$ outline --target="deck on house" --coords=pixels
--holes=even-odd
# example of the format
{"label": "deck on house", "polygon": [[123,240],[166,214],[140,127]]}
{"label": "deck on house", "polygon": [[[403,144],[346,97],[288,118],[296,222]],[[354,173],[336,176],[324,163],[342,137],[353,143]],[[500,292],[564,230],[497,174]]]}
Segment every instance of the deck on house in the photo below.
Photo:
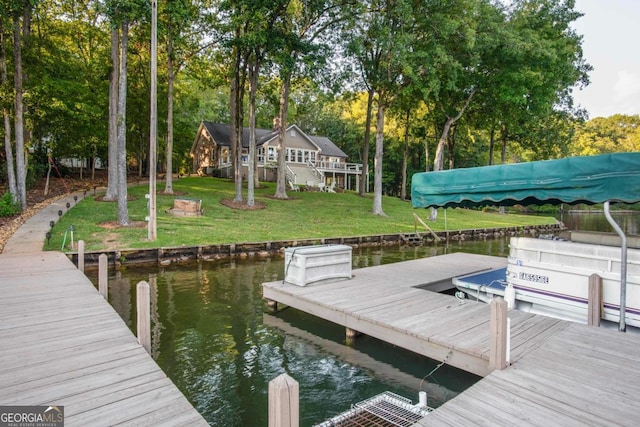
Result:
{"label": "deck on house", "polygon": [[355,270],[352,279],[301,287],[279,282],[264,283],[263,290],[265,298],[287,305],[412,351],[485,377],[469,389],[444,404],[416,426],[467,425],[637,425],[636,403],[640,390],[640,336],[584,325],[517,311],[510,311],[511,327],[511,365],[504,370],[489,372],[489,305],[469,300],[462,304],[454,297],[423,290],[432,282],[440,282],[476,271],[501,267],[506,261],[499,258],[466,254],[452,254],[429,258]]}
{"label": "deck on house", "polygon": [[144,425],[207,426],[206,422],[140,345],[120,317],[99,294],[89,280],[61,253],[42,252],[18,255],[0,255],[0,391],[0,405],[64,405],[66,426],[109,425],[127,424]]}

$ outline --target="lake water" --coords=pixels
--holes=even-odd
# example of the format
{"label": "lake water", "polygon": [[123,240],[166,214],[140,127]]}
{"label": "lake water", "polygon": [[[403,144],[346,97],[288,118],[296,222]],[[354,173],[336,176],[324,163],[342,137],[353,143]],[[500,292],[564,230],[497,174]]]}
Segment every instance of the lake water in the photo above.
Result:
{"label": "lake water", "polygon": [[[152,357],[212,426],[267,426],[267,383],[285,371],[299,382],[301,426],[310,426],[350,408],[352,404],[384,391],[392,391],[416,401],[420,387],[429,392],[429,405],[436,407],[476,382],[478,377],[445,365],[426,378],[439,363],[364,335],[347,345],[343,328],[293,309],[287,309],[275,315],[269,314],[261,295],[261,283],[283,279],[284,261],[281,255],[267,258],[196,263],[163,267],[128,268],[110,272],[109,301],[131,329],[135,332],[135,285],[142,280],[150,282],[152,305]],[[393,246],[353,249],[353,269],[461,251],[496,256],[508,256],[508,238],[468,241],[435,246]],[[563,221],[583,229],[610,229],[596,218],[597,214],[572,218],[565,214]],[[638,215],[617,215],[628,230],[638,230]],[[97,284],[97,272],[89,272],[90,278]]]}

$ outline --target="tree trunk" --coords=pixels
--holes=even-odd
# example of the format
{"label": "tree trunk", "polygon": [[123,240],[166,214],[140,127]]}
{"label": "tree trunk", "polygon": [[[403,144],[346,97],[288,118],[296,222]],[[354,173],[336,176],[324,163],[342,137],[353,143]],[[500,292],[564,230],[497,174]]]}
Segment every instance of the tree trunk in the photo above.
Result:
{"label": "tree trunk", "polygon": [[97,154],[97,148],[95,144],[93,146],[93,155],[91,159],[91,180],[94,181],[95,179],[95,173]]}
{"label": "tree trunk", "polygon": [[454,122],[454,118],[447,117],[444,124],[443,128],[436,150],[436,154],[435,154],[433,171],[438,171],[443,170],[444,164],[444,154],[446,146],[449,131],[451,127]]}
{"label": "tree trunk", "polygon": [[120,62],[118,92],[117,115],[117,159],[118,183],[117,187],[118,213],[118,223],[122,226],[129,226],[127,199],[127,165],[126,142],[126,105],[127,83],[127,61],[128,39],[128,24],[125,20],[122,24],[120,47]]}
{"label": "tree trunk", "polygon": [[429,172],[430,168],[429,167],[429,142],[428,144],[429,139],[429,135],[427,134],[425,129],[425,141],[424,145],[425,161],[425,172]]}
{"label": "tree trunk", "polygon": [[383,158],[384,128],[384,106],[381,100],[382,97],[379,94],[378,106],[376,118],[376,125],[374,167],[374,193],[372,213],[375,215],[386,216],[382,208],[382,175],[383,169],[382,164]]}
{"label": "tree trunk", "polygon": [[45,186],[43,193],[44,196],[47,196],[49,192],[50,175],[51,173],[52,168],[52,164],[51,157],[48,157],[48,168],[46,177]]}
{"label": "tree trunk", "polygon": [[444,152],[445,146],[447,142],[450,129],[462,116],[467,107],[468,107],[475,92],[474,89],[467,98],[466,102],[459,112],[455,117],[447,117],[439,140],[434,161],[434,171],[439,171],[443,169],[444,157]]}
{"label": "tree trunk", "polygon": [[404,139],[403,152],[402,169],[401,192],[400,196],[402,200],[406,200],[407,172],[408,164],[408,155],[409,137],[410,115],[410,110],[407,110],[406,114]]}
{"label": "tree trunk", "polygon": [[168,37],[167,54],[168,58],[167,65],[167,74],[168,78],[167,87],[167,136],[166,159],[166,163],[165,194],[173,194],[173,178],[172,174],[173,170],[172,160],[173,152],[173,109],[174,87],[174,79],[175,81],[173,58],[173,41],[172,28],[168,27]]}
{"label": "tree trunk", "polygon": [[367,105],[365,125],[364,140],[362,156],[363,168],[362,167],[361,184],[359,190],[359,195],[364,196],[366,192],[366,184],[368,180],[368,168],[370,140],[371,121],[374,93],[373,89],[369,88],[367,95]]}
{"label": "tree trunk", "polygon": [[279,116],[278,143],[277,148],[278,162],[275,198],[280,199],[287,199],[288,197],[286,191],[286,145],[285,141],[288,110],[288,102],[291,77],[290,73],[284,78],[281,93],[279,109],[280,109]]}
{"label": "tree trunk", "polygon": [[248,206],[254,206],[255,202],[254,190],[255,184],[255,178],[257,174],[255,174],[256,158],[256,96],[258,85],[258,79],[260,63],[259,58],[255,57],[254,62],[250,65],[249,74],[250,91],[249,94],[249,157],[248,176],[247,180],[248,184],[247,203]]}
{"label": "tree trunk", "polygon": [[[9,108],[3,106],[4,132],[4,141],[6,158],[7,174],[7,179],[9,191],[15,201],[19,200],[17,188],[14,162],[11,135],[11,125]],[[5,29],[3,24],[0,30],[0,57],[1,79],[2,87],[6,87],[8,82],[6,58],[6,48]]]}
{"label": "tree trunk", "polygon": [[489,154],[488,165],[493,165],[494,143],[495,145],[495,128],[496,127],[492,126],[490,134],[489,149]]}
{"label": "tree trunk", "polygon": [[506,162],[506,150],[508,138],[508,130],[506,125],[503,125],[501,131],[501,139],[502,143],[501,152],[501,164],[505,164]]}
{"label": "tree trunk", "polygon": [[[242,150],[243,122],[242,118],[243,100],[243,89],[246,76],[246,61],[243,61],[242,53],[239,47],[235,45],[233,59],[233,74],[231,80],[230,100],[231,114],[231,142],[232,160],[234,168],[234,175],[235,191],[234,202],[240,202],[243,200],[242,193]],[[240,30],[236,29],[236,37],[240,38]]]}
{"label": "tree trunk", "polygon": [[454,157],[455,139],[457,128],[458,127],[454,125],[452,130],[449,136],[447,146],[449,154],[449,170],[455,169],[454,168]]}
{"label": "tree trunk", "polygon": [[111,29],[111,72],[109,78],[109,108],[108,139],[108,174],[107,189],[103,199],[111,201],[117,200],[118,194],[118,102],[119,78],[119,69],[120,65],[119,56],[119,29],[116,27]]}
{"label": "tree trunk", "polygon": [[27,208],[26,187],[26,164],[25,157],[26,155],[24,143],[23,94],[23,85],[21,43],[20,16],[14,14],[13,31],[14,66],[15,114],[14,120],[15,122],[15,143],[17,190],[18,198],[23,211]]}
{"label": "tree trunk", "polygon": [[[501,133],[502,146],[501,153],[501,164],[505,164],[506,162],[506,149],[508,137],[508,131],[507,126],[503,124],[502,126]],[[505,207],[500,205],[499,209],[499,213],[504,214],[505,212]]]}
{"label": "tree trunk", "polygon": [[[433,171],[439,171],[443,169],[444,159],[444,154],[445,146],[447,142],[450,129],[462,116],[464,112],[469,105],[476,90],[473,90],[468,97],[464,105],[455,117],[447,117],[440,137],[438,143],[434,160],[434,166]],[[434,221],[437,219],[437,210],[431,209],[429,220]]]}

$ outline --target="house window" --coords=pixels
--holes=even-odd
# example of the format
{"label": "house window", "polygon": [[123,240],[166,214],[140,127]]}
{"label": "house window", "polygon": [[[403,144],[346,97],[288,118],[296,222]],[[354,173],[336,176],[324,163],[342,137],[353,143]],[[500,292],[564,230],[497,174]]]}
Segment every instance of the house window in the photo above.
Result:
{"label": "house window", "polygon": [[265,163],[265,158],[264,151],[265,153],[264,147],[259,147],[257,150],[257,162],[261,164]]}
{"label": "house window", "polygon": [[299,163],[303,163],[303,150],[297,150],[297,162]]}
{"label": "house window", "polygon": [[275,147],[269,147],[267,148],[268,152],[268,160],[269,162],[273,162],[277,161],[277,152]]}
{"label": "house window", "polygon": [[221,154],[221,164],[226,164],[230,163],[229,156],[229,149],[227,148],[223,148]]}
{"label": "house window", "polygon": [[314,151],[311,151],[310,154],[310,159],[311,163],[315,164],[316,162],[316,154],[318,154]]}

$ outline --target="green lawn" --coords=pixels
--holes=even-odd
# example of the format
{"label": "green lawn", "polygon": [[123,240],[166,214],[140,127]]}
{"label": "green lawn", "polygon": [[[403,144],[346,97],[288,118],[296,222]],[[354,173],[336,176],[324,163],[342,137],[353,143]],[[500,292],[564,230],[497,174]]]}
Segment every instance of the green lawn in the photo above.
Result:
{"label": "green lawn", "polygon": [[[462,209],[448,209],[446,213],[440,209],[437,222],[428,222],[428,210],[414,210],[409,202],[389,197],[383,197],[383,209],[388,217],[372,216],[372,196],[361,197],[354,193],[289,192],[289,201],[270,198],[275,192],[275,183],[265,183],[263,188],[256,190],[256,200],[265,204],[267,208],[258,210],[239,210],[228,208],[219,202],[224,199],[233,199],[235,187],[231,181],[206,177],[182,178],[174,182],[174,190],[181,197],[201,199],[205,215],[198,217],[175,217],[165,212],[173,206],[174,196],[157,195],[157,241],[147,241],[147,227],[106,228],[101,224],[117,220],[117,203],[96,201],[92,195],[78,202],[55,226],[47,249],[60,250],[65,233],[73,224],[75,240],[84,240],[87,250],[183,246],[330,237],[343,237],[414,232],[414,220],[412,214],[416,213],[436,231],[546,224],[553,223],[554,218],[511,214],[502,214]],[[147,212],[145,195],[148,191],[148,185],[130,187],[129,217],[132,222],[144,221]],[[160,182],[157,187],[162,190],[164,185]],[[67,243],[71,237],[67,232]]]}

